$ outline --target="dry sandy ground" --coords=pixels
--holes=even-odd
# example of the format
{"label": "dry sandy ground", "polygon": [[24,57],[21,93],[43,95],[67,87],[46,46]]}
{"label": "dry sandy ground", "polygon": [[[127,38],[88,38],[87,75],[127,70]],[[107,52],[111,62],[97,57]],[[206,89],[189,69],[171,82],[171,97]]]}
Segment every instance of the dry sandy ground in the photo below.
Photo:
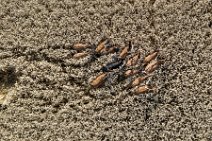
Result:
{"label": "dry sandy ground", "polygon": [[[154,0],[142,2],[138,0],[92,0],[88,1],[84,0],[42,0],[0,0],[0,64],[1,70],[8,70],[7,66],[14,66],[17,74],[12,74],[10,78],[17,81],[0,82],[7,85],[8,95],[0,110],[0,140],[4,141],[53,140],[51,141],[74,140],[170,140],[207,141],[212,140],[212,26],[212,2],[208,0],[175,0]],[[114,90],[106,87],[93,91],[93,97],[86,95],[81,84],[76,82],[75,78],[79,78],[86,85],[88,79],[94,75],[93,70],[99,67],[107,57],[102,57],[89,67],[71,67],[70,45],[78,41],[97,43],[103,35],[110,37],[115,43],[122,44],[128,40],[133,40],[135,45],[148,52],[156,48],[161,50],[161,57],[166,61],[158,73],[158,77],[154,80],[156,84],[161,86],[156,96],[151,98],[140,96],[126,96],[129,92],[120,90],[117,83]]]}

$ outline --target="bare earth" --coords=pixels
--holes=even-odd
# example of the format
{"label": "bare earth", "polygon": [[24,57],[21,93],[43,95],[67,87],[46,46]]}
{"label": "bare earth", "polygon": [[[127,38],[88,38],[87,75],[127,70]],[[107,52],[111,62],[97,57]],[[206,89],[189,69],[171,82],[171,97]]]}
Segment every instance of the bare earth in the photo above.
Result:
{"label": "bare earth", "polygon": [[[8,92],[7,96],[0,109],[0,141],[56,141],[85,140],[117,140],[121,141],[130,140],[152,141],[165,140],[178,141],[182,140],[195,141],[212,141],[212,2],[208,0],[195,1],[169,0],[154,0],[143,2],[139,0],[108,0],[104,1],[96,0],[80,0],[76,2],[72,0],[0,0],[0,69],[2,73],[10,66],[14,66],[16,73],[7,77],[16,81],[2,81],[0,85],[5,85]],[[88,81],[96,75],[93,71],[103,65],[108,57],[102,57],[90,65],[83,67],[72,67],[73,60],[70,55],[72,44],[76,42],[88,42],[96,44],[104,36],[110,37],[116,44],[122,44],[131,39],[136,46],[148,53],[156,48],[160,50],[161,57],[165,62],[162,67],[157,73],[154,83],[161,87],[154,97],[129,95],[127,91],[122,91],[119,87],[123,84],[117,84],[112,87],[105,87],[91,91],[92,96],[86,95],[85,91]],[[79,78],[81,83],[76,82]]]}

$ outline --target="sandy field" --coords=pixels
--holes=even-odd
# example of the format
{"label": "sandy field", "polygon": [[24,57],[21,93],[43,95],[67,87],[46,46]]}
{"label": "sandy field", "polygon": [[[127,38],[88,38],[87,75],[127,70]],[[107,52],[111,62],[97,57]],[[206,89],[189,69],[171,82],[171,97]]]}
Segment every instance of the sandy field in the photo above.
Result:
{"label": "sandy field", "polygon": [[[134,140],[145,141],[212,141],[212,0],[143,0],[89,0],[0,0],[0,98],[4,96],[0,101],[0,141],[68,141],[77,140],[130,141]],[[134,46],[142,50],[143,56],[156,49],[160,50],[160,57],[165,63],[156,71],[156,75],[151,81],[159,87],[157,93],[136,95],[130,94],[128,90],[121,89],[125,82],[117,83],[96,89],[90,90],[90,94],[86,93],[90,80],[97,75],[97,70],[107,61],[111,58],[112,54],[100,57],[89,65],[72,65],[83,63],[83,60],[73,60],[72,56],[73,52],[72,44],[78,42],[97,44],[104,36],[109,37],[116,44],[125,45],[129,40],[133,41]]]}

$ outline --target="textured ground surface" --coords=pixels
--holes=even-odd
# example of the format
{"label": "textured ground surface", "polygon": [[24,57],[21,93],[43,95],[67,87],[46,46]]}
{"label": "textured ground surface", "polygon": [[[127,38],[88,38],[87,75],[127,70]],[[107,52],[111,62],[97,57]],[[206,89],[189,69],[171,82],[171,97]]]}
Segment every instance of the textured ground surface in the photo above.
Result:
{"label": "textured ground surface", "polygon": [[[138,0],[108,0],[104,1],[96,0],[87,1],[83,0],[76,2],[72,0],[1,0],[0,5],[0,66],[2,70],[8,65],[13,65],[19,73],[17,77],[17,82],[7,86],[9,90],[7,100],[0,110],[0,140],[4,141],[45,140],[161,140],[197,140],[208,141],[212,139],[212,22],[212,2],[208,0],[197,1],[169,0],[159,0],[148,2],[142,2]],[[61,60],[70,62],[70,44],[80,41],[96,43],[104,34],[120,45],[125,41],[131,39],[139,46],[147,51],[157,48],[161,50],[162,57],[166,61],[159,77],[154,81],[162,86],[156,98],[152,99],[139,96],[128,96],[122,100],[122,96],[128,93],[124,91],[117,91],[111,96],[111,89],[104,88],[94,92],[94,97],[86,96],[80,85],[74,82],[72,78],[77,77],[86,80],[90,77],[92,69],[103,63],[104,57],[88,68],[74,68],[67,65],[61,65]]]}

